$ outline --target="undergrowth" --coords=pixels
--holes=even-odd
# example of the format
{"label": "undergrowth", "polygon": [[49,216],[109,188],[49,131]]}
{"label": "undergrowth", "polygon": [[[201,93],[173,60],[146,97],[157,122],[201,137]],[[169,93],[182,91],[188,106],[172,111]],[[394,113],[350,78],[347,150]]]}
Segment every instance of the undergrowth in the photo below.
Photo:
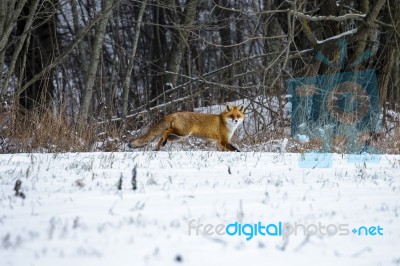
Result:
{"label": "undergrowth", "polygon": [[102,125],[97,123],[88,123],[82,130],[78,131],[70,120],[65,112],[55,113],[51,109],[43,110],[22,110],[11,109],[5,110],[4,108],[0,112],[0,135],[2,138],[2,144],[0,144],[0,153],[42,152],[77,152],[100,151],[117,151],[123,139],[124,133],[117,125],[113,124]]}
{"label": "undergrowth", "polygon": [[[130,151],[126,144],[132,138],[143,132],[149,125],[141,125],[142,130],[135,131],[132,136],[129,130],[138,129],[138,124],[131,120],[125,125],[116,122],[100,123],[95,121],[88,123],[84,129],[79,131],[75,128],[74,124],[65,112],[55,113],[52,109],[23,111],[15,109],[1,108],[0,113],[0,153],[43,152],[79,152],[102,151],[112,152],[117,151]],[[242,151],[269,152],[301,152],[321,150],[321,141],[313,140],[306,143],[300,143],[291,137],[287,129],[279,132],[273,131],[262,131],[242,136],[239,140],[238,136],[233,136],[232,143]],[[371,135],[367,134],[360,137],[359,143],[363,145],[367,144],[375,147],[383,153],[400,153],[400,127],[396,126],[386,132]],[[162,150],[217,150],[216,146],[212,142],[191,138],[175,143],[168,143]],[[346,140],[339,137],[333,139],[332,153],[347,153],[347,147]],[[154,146],[150,146],[138,150],[152,150]]]}

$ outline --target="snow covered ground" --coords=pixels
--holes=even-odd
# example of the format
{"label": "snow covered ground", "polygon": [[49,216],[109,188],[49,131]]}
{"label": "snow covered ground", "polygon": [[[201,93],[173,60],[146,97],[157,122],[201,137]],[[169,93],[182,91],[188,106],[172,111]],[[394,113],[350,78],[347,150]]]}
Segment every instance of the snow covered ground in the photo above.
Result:
{"label": "snow covered ground", "polygon": [[[0,155],[0,265],[184,265],[400,265],[400,156],[383,155],[380,163],[349,163],[340,155],[334,154],[332,168],[301,168],[298,163],[299,155],[287,153],[229,153],[198,151],[173,152],[77,153],[49,154],[14,154]],[[15,196],[14,187],[17,180],[22,181],[20,192],[26,197]],[[268,226],[268,231],[263,227],[249,240],[254,224]],[[132,189],[132,177],[136,168],[136,190]],[[238,225],[244,226],[242,235],[238,235]],[[290,231],[295,225],[297,234]]]}

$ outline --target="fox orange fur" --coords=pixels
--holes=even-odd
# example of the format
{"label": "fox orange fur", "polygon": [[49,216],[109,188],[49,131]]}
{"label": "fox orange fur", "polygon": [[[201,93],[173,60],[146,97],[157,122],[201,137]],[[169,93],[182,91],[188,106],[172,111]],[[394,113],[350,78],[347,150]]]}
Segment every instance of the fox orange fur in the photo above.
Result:
{"label": "fox orange fur", "polygon": [[244,105],[234,106],[227,102],[225,111],[218,115],[216,114],[206,114],[191,112],[179,112],[167,115],[160,121],[152,126],[147,133],[140,137],[133,139],[129,142],[129,147],[134,148],[142,147],[152,141],[156,138],[161,137],[156,146],[156,150],[160,150],[161,146],[163,146],[169,141],[176,141],[180,139],[192,136],[204,139],[213,140],[219,147],[223,151],[239,151],[236,147],[231,144],[231,138],[237,127],[244,119]]}

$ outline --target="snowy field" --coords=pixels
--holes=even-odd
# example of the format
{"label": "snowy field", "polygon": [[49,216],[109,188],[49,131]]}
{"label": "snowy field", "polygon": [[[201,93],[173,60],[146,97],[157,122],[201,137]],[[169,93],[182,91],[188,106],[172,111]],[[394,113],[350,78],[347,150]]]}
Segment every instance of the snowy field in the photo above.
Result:
{"label": "snowy field", "polygon": [[[0,265],[136,265],[365,265],[400,265],[400,156],[383,155],[380,163],[350,163],[341,155],[334,155],[332,168],[301,168],[298,164],[299,154],[281,153],[229,153],[196,151],[190,152],[67,153],[59,154],[14,154],[0,155]],[[14,186],[17,180],[22,181],[20,191],[25,197],[15,196]],[[255,229],[248,224],[269,225],[268,234],[265,228]],[[133,168],[136,168],[136,190],[132,190]],[[246,224],[240,236],[238,228]]]}

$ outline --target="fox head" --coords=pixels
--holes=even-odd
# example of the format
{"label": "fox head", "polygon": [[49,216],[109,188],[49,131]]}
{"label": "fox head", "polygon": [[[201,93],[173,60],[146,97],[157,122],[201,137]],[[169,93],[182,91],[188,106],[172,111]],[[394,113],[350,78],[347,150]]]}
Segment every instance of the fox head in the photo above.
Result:
{"label": "fox head", "polygon": [[244,120],[244,106],[243,104],[236,106],[235,106],[230,103],[226,103],[226,109],[224,113],[225,120],[228,124],[236,127],[238,125]]}

